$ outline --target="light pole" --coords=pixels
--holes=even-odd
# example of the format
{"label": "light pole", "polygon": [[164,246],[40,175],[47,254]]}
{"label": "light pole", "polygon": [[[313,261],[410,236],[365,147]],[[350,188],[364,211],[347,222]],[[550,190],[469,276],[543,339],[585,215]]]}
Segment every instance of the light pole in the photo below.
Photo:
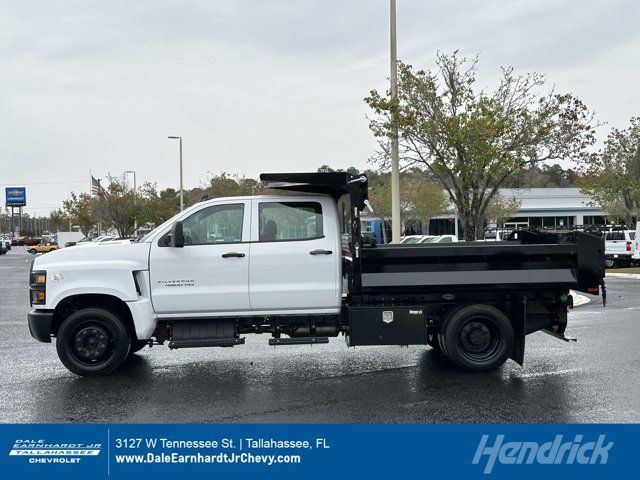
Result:
{"label": "light pole", "polygon": [[[400,243],[401,237],[400,198],[399,159],[397,116],[394,108],[392,121],[394,126],[391,141],[391,163],[392,169],[391,173],[392,205],[392,243]],[[390,69],[391,97],[394,104],[397,100],[397,52],[396,29],[396,0],[390,0]]]}
{"label": "light pole", "polygon": [[[137,192],[136,177],[136,172],[131,170],[123,172],[126,174],[133,174],[133,201],[134,207],[136,204],[136,196]],[[134,233],[138,232],[137,231],[137,218],[134,218]]]}
{"label": "light pole", "polygon": [[183,190],[183,168],[182,145],[182,136],[169,136],[168,139],[179,139],[180,162],[180,211],[183,211],[184,207]]}
{"label": "light pole", "polygon": [[123,172],[126,174],[133,174],[133,184],[134,200],[136,195],[137,190],[136,183],[136,172],[131,170]]}

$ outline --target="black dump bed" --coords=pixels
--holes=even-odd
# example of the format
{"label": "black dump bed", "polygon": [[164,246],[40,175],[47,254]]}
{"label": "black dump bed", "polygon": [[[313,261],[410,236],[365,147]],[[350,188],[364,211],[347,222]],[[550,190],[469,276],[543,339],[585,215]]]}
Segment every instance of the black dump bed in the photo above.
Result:
{"label": "black dump bed", "polygon": [[535,288],[569,288],[594,294],[598,292],[604,276],[604,244],[601,238],[580,232],[556,234],[521,231],[518,239],[502,242],[464,242],[449,244],[395,245],[361,249],[361,276],[360,293],[403,292],[413,291],[426,293],[444,288],[448,290]]}
{"label": "black dump bed", "polygon": [[318,173],[278,173],[262,174],[261,179],[267,188],[327,194],[337,200],[345,194],[350,197],[350,262],[349,289],[351,294],[426,293],[445,290],[528,289],[573,289],[597,295],[604,284],[604,242],[601,237],[581,232],[553,233],[530,231],[514,231],[513,239],[503,242],[465,242],[449,244],[390,245],[373,248],[363,248],[360,230],[360,211],[364,209],[368,194],[368,181],[365,175],[355,176],[345,172],[322,172]]}

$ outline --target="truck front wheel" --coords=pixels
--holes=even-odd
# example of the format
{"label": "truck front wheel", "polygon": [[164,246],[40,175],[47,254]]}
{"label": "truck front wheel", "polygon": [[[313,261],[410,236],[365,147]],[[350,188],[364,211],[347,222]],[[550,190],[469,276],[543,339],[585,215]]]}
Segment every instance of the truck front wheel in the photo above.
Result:
{"label": "truck front wheel", "polygon": [[488,371],[499,367],[507,360],[513,348],[514,336],[513,329],[509,320],[502,312],[491,306],[478,304],[468,306],[456,311],[445,321],[440,333],[440,340],[448,358],[459,367],[465,370],[477,372]]}
{"label": "truck front wheel", "polygon": [[120,366],[127,357],[130,347],[130,338],[127,328],[119,318],[111,312],[103,309],[95,308],[87,308],[72,313],[61,325],[57,335],[56,346],[58,355],[63,364],[72,372],[82,376],[105,375],[110,373]]}

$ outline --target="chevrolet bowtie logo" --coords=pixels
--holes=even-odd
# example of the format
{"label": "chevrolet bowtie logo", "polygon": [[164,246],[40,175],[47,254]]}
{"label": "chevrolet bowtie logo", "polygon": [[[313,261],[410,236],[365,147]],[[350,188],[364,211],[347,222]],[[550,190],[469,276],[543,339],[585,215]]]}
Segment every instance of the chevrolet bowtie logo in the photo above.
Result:
{"label": "chevrolet bowtie logo", "polygon": [[20,190],[16,189],[12,190],[9,190],[8,193],[13,196],[16,196],[21,195],[22,192]]}

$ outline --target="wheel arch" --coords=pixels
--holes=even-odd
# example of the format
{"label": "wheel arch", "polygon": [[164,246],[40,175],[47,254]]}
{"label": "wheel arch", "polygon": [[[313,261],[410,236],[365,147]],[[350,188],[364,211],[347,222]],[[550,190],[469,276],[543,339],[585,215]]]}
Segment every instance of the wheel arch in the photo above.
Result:
{"label": "wheel arch", "polygon": [[55,337],[63,321],[71,314],[76,311],[86,308],[101,308],[111,312],[123,321],[132,339],[137,339],[132,313],[126,302],[116,296],[107,294],[77,294],[66,297],[58,302],[53,313],[51,332]]}

